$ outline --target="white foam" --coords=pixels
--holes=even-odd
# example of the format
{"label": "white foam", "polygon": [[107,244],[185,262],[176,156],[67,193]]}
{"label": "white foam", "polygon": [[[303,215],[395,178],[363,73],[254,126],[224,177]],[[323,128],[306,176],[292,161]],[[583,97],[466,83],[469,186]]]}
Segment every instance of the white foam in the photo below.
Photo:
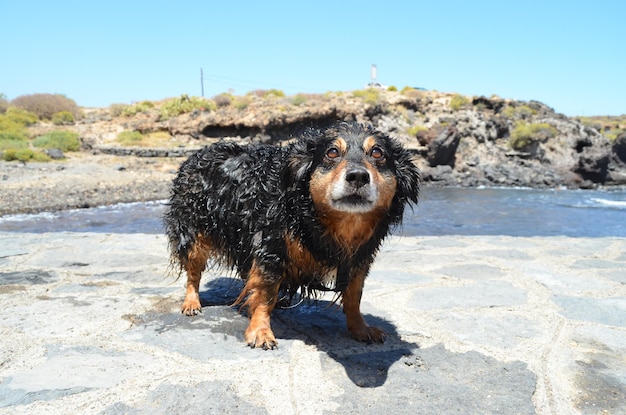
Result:
{"label": "white foam", "polygon": [[605,206],[613,208],[626,209],[626,201],[620,201],[607,199],[597,198],[591,198],[592,201],[602,206]]}

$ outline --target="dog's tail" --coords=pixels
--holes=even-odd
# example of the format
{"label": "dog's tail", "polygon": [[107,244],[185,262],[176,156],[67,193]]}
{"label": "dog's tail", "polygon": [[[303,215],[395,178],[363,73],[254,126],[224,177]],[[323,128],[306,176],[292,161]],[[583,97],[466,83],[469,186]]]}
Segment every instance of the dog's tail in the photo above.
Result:
{"label": "dog's tail", "polygon": [[170,266],[172,270],[176,270],[180,276],[187,264],[189,251],[193,246],[195,242],[195,236],[191,230],[180,220],[175,208],[170,200],[163,217],[170,255]]}

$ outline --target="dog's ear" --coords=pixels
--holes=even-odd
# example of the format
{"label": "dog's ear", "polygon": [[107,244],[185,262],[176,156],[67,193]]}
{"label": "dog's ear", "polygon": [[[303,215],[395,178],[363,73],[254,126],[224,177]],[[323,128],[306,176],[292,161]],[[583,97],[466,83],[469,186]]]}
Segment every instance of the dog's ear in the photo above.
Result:
{"label": "dog's ear", "polygon": [[283,172],[283,182],[287,188],[291,188],[298,183],[308,182],[309,177],[312,173],[317,146],[317,140],[318,134],[312,130],[307,130],[300,136],[296,142],[292,144],[288,153],[286,166]]}
{"label": "dog's ear", "polygon": [[389,142],[397,180],[397,195],[402,203],[417,204],[419,193],[419,187],[421,179],[421,175],[419,170],[411,159],[411,153],[394,140],[390,138]]}

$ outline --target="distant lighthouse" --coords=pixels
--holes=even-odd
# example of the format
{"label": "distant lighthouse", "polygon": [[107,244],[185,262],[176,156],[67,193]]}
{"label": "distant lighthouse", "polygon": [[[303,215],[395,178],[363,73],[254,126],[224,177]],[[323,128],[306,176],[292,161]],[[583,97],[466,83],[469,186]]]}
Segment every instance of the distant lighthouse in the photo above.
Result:
{"label": "distant lighthouse", "polygon": [[377,67],[376,63],[371,65],[371,69],[370,76],[371,78],[369,83],[365,85],[365,88],[374,88],[382,90],[386,90],[387,88],[386,86],[377,81]]}

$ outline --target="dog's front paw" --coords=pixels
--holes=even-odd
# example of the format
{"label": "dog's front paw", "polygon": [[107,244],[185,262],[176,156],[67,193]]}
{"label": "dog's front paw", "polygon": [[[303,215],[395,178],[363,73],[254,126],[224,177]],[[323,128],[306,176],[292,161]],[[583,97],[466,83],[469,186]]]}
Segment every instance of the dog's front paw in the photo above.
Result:
{"label": "dog's front paw", "polygon": [[187,296],[184,301],[181,308],[182,313],[188,316],[193,316],[198,314],[202,312],[201,304],[198,296]]}
{"label": "dog's front paw", "polygon": [[368,343],[384,343],[387,335],[383,330],[377,327],[364,325],[356,329],[350,330],[352,337],[360,341]]}
{"label": "dog's front paw", "polygon": [[278,343],[271,329],[269,328],[259,328],[254,330],[250,330],[250,326],[245,333],[245,338],[248,346],[252,348],[262,348],[266,350],[278,349]]}

